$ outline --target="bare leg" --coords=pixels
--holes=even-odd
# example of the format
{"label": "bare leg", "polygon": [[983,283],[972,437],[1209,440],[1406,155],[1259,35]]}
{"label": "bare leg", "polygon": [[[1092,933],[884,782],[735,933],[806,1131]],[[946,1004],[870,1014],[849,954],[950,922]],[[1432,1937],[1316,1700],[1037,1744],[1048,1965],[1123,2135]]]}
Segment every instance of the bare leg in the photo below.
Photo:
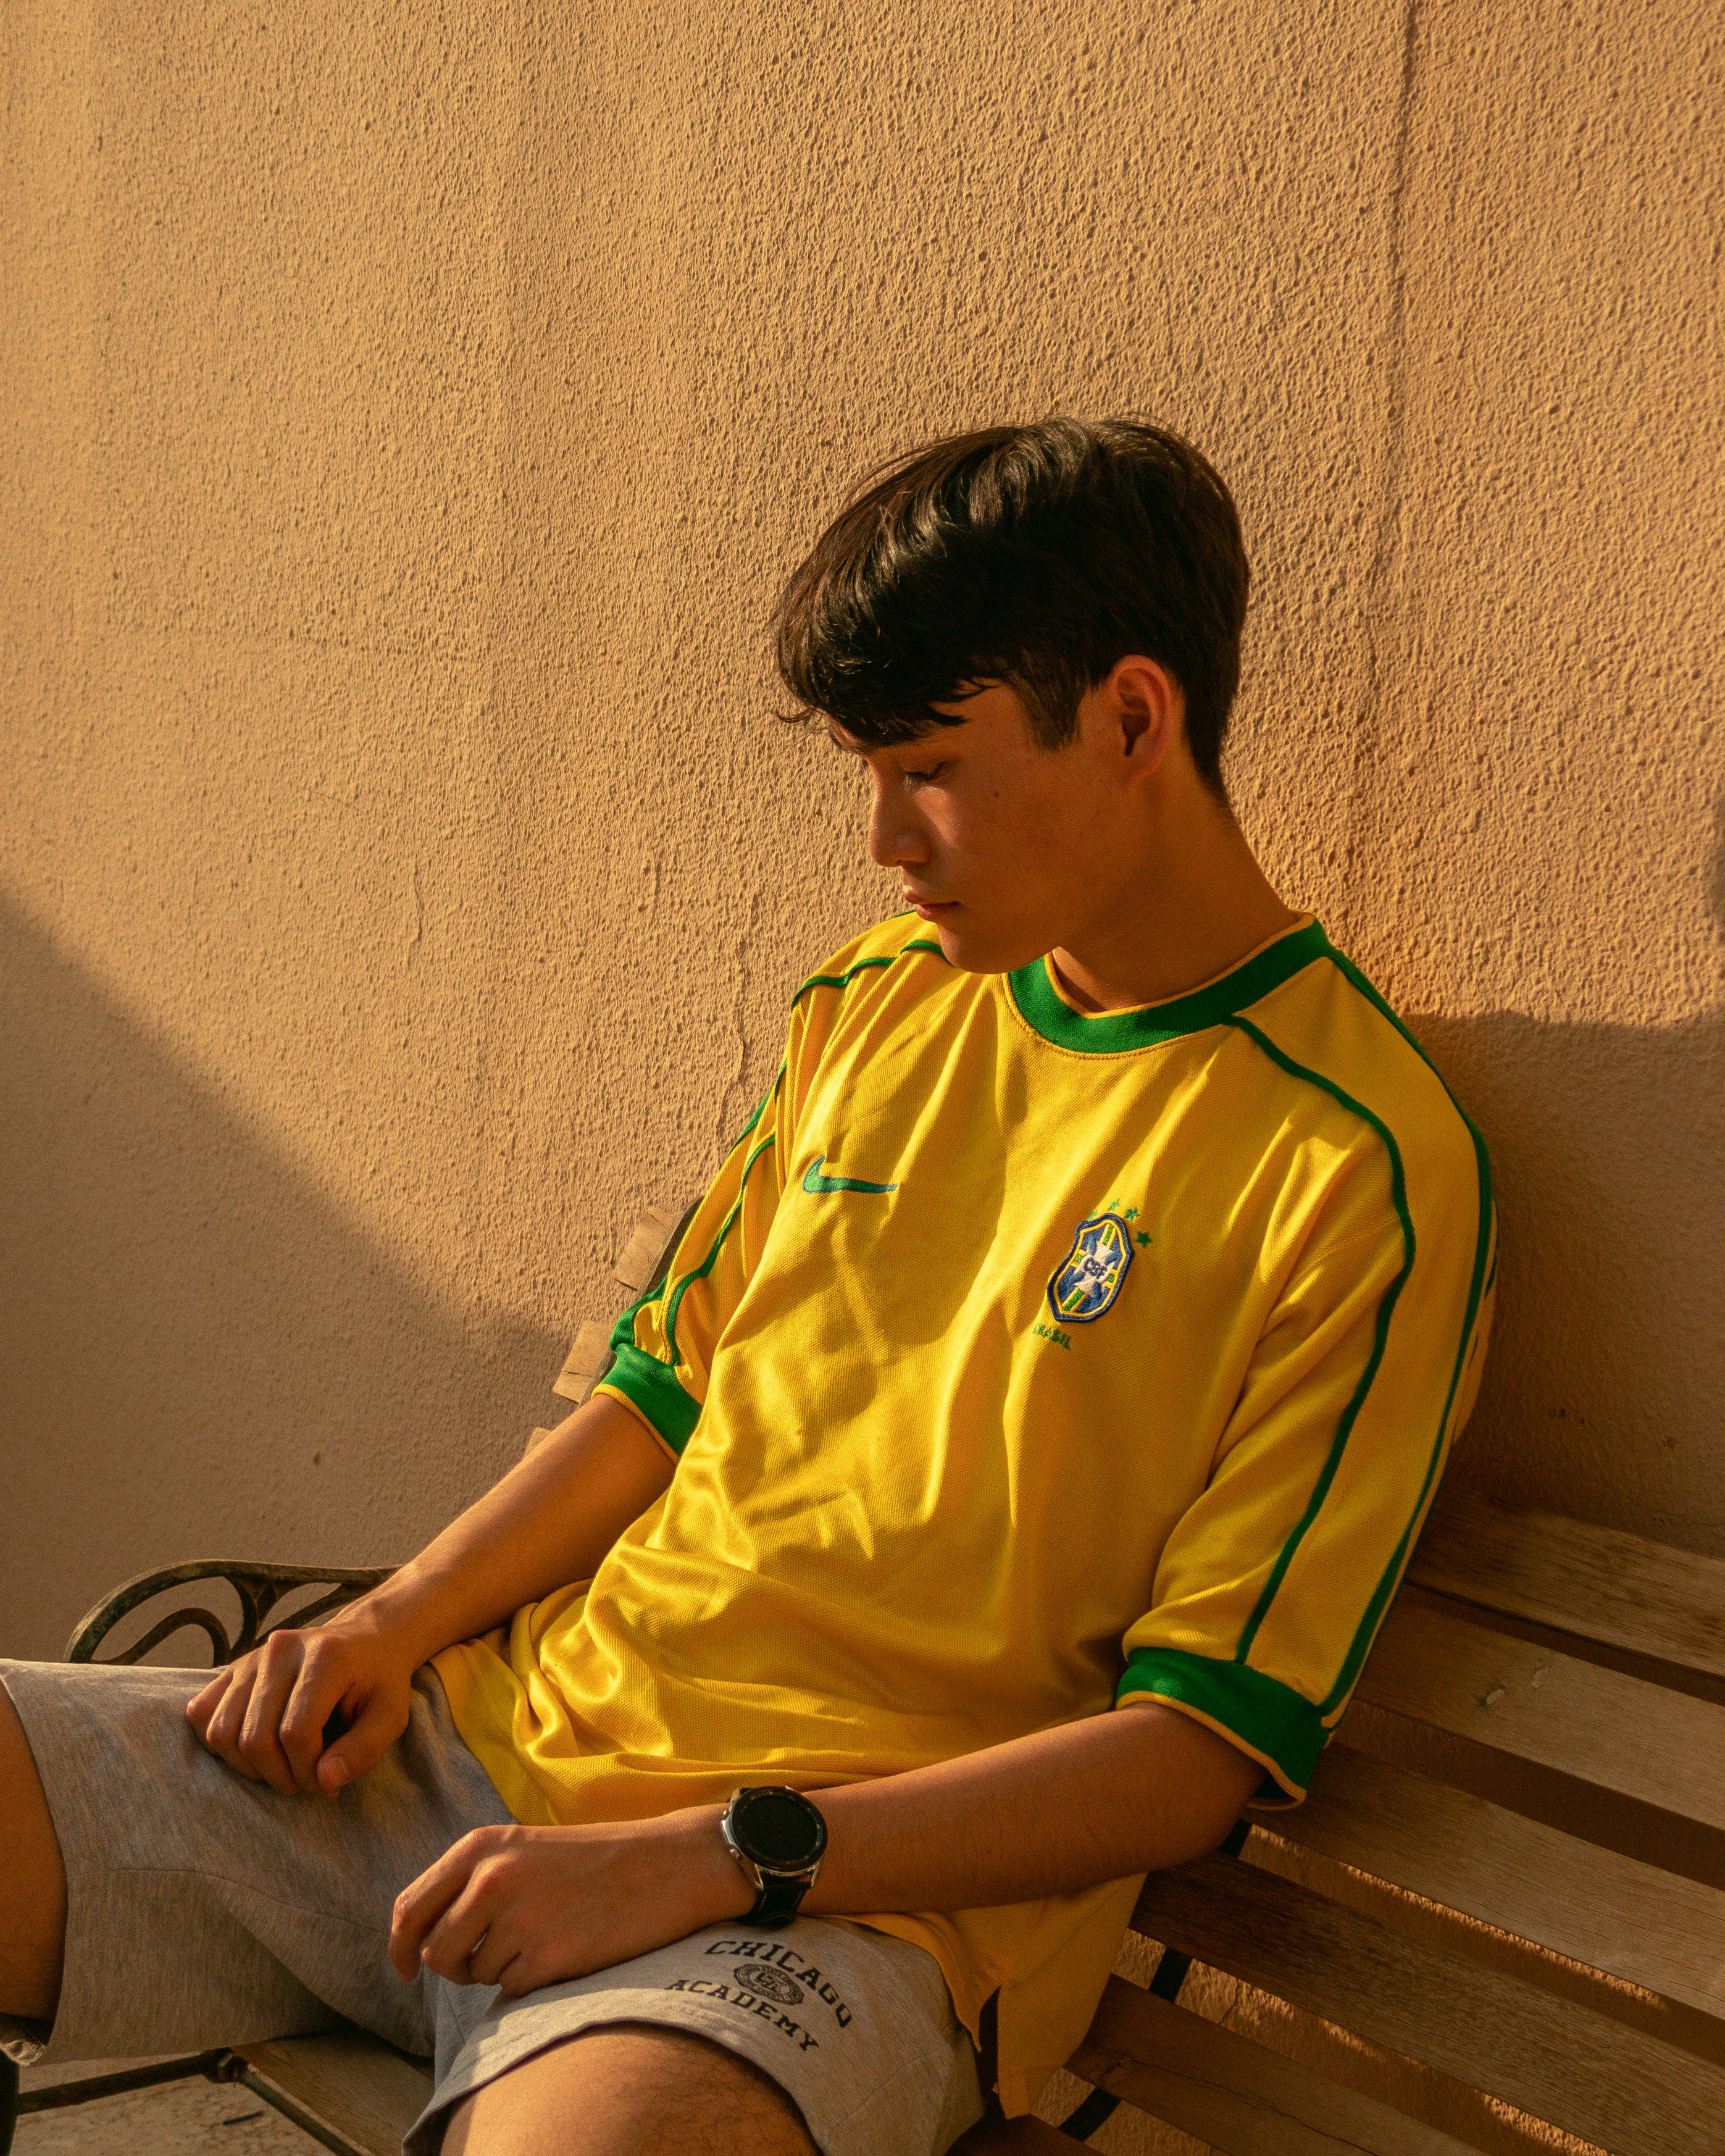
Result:
{"label": "bare leg", "polygon": [[0,2010],[29,2019],[51,2020],[59,2002],[67,1895],[61,1855],[31,1752],[10,1698],[0,1686]]}
{"label": "bare leg", "polygon": [[635,2024],[588,2031],[530,2059],[467,2099],[452,2113],[443,2156],[816,2156],[797,2108],[779,2087],[748,2062],[704,2039],[660,2026]]}

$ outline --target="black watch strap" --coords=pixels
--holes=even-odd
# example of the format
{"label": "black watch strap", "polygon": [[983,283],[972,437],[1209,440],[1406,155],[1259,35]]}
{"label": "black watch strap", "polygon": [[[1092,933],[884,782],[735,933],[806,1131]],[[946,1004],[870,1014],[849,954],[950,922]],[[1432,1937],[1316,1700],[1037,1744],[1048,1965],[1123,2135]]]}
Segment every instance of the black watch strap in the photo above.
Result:
{"label": "black watch strap", "polygon": [[762,1883],[747,1921],[765,1928],[778,1928],[789,1923],[796,1917],[798,1907],[811,1882],[807,1878],[787,1878],[762,1874]]}
{"label": "black watch strap", "polygon": [[819,1810],[800,1792],[785,1786],[742,1787],[735,1791],[720,1820],[722,1840],[753,1888],[755,1898],[746,1921],[759,1928],[777,1928],[791,1923],[804,1897],[818,1877],[827,1843],[826,1825]]}

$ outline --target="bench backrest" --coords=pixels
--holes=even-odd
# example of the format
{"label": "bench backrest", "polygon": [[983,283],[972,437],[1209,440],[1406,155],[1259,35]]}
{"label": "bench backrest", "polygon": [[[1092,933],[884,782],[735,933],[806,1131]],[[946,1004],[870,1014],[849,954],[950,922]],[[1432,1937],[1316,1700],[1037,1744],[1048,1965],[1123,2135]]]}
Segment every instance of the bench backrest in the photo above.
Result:
{"label": "bench backrest", "polygon": [[[1133,1928],[1165,1956],[1156,1989],[1115,1978],[1071,2070],[1231,2156],[1317,2156],[1323,2149],[1416,2156],[1553,2147],[1550,2129],[1615,2156],[1689,2156],[1725,2149],[1725,1562],[1464,1492],[1440,1500],[1305,1805],[1256,1815],[1238,1858],[1220,1854],[1147,1880]],[[1271,2048],[1174,2004],[1186,1958],[1235,1980]],[[626,1242],[615,1275],[635,1295],[664,1275],[686,1215],[655,1205]],[[583,1399],[609,1361],[608,1326],[580,1331],[555,1390]],[[1029,2123],[1002,2142],[966,2145],[1040,2146]]]}
{"label": "bench backrest", "polygon": [[[1430,1522],[1343,1724],[1301,1809],[1260,1815],[1237,1864],[1219,1856],[1149,1880],[1133,1918],[1137,1930],[1281,2003],[1280,2041],[1337,2080],[1444,2126],[1462,2148],[1552,2147],[1505,2108],[1616,2156],[1685,2156],[1725,2148],[1725,1564],[1624,1534],[1465,1494],[1446,1499]],[[1175,2122],[1230,2152],[1259,2144],[1183,2118]],[[1415,2138],[1382,2140],[1386,2153],[1447,2145]],[[1105,2004],[1091,2045],[1117,2035]]]}

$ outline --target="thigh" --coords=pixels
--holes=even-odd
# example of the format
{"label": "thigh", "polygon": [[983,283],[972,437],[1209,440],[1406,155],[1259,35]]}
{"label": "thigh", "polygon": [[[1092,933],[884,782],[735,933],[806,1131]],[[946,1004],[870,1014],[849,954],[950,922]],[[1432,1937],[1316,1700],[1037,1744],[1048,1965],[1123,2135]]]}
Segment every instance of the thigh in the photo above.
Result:
{"label": "thigh", "polygon": [[0,1686],[0,2014],[23,2018],[51,2019],[58,1994],[65,1912],[65,1880],[59,1843],[28,1742],[4,1687]]}
{"label": "thigh", "polygon": [[537,2054],[466,2099],[452,2115],[444,2143],[444,2156],[732,2156],[742,2147],[755,2156],[814,2156],[814,2148],[794,2104],[780,2087],[747,2061],[700,2036],[663,2027],[623,2025],[593,2029]]}
{"label": "thigh", "polygon": [[[581,2155],[610,2148],[611,2099],[540,2098],[530,2092],[558,2074],[634,2078],[616,2100],[634,2137],[614,2146],[699,2149],[690,2120],[709,2101],[716,2119],[744,2104],[768,2136],[760,2148],[829,2156],[941,2156],[983,2111],[976,2049],[957,2019],[938,1964],[922,1948],[840,1918],[800,1917],[779,1931],[716,1925],[628,1962],[508,1999],[491,1988],[433,1980],[437,2025],[437,2082],[426,2112],[406,2139],[407,2156],[433,2156],[447,2121],[475,2096],[522,2075],[498,2111],[478,2105],[469,2114],[467,2148],[489,2150],[506,2115],[520,2139],[499,2138],[495,2148]],[[662,2052],[681,2061],[674,2103],[643,2045],[660,2035],[696,2041]],[[602,2053],[571,2042],[598,2031],[628,2032],[629,2046]],[[541,2111],[565,2138],[533,2140]],[[771,2086],[770,2102],[739,2065]],[[541,2066],[555,2051],[567,2056],[561,2067]],[[528,2067],[549,2078],[529,2085]]]}
{"label": "thigh", "polygon": [[28,1742],[64,1867],[66,1897],[63,1974],[45,2061],[195,2051],[357,2022],[408,2051],[429,2051],[431,2033],[423,1982],[403,1985],[390,1969],[385,1951],[394,1895],[469,1828],[508,1820],[506,1809],[454,1732],[434,1676],[417,1681],[410,1727],[377,1767],[333,1799],[283,1795],[240,1778],[203,1748],[186,1721],[185,1702],[207,1680],[200,1671],[2,1662],[0,1677]]}

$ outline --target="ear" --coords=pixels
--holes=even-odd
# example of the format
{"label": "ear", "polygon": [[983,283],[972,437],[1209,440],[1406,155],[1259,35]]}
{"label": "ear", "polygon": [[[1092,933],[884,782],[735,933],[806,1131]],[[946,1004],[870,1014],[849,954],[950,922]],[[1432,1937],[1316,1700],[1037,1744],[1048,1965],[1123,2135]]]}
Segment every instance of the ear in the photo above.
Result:
{"label": "ear", "polygon": [[1184,698],[1178,683],[1164,665],[1142,654],[1130,654],[1118,660],[1096,692],[1107,709],[1111,732],[1127,776],[1140,779],[1149,777],[1160,767],[1173,743],[1183,735]]}

